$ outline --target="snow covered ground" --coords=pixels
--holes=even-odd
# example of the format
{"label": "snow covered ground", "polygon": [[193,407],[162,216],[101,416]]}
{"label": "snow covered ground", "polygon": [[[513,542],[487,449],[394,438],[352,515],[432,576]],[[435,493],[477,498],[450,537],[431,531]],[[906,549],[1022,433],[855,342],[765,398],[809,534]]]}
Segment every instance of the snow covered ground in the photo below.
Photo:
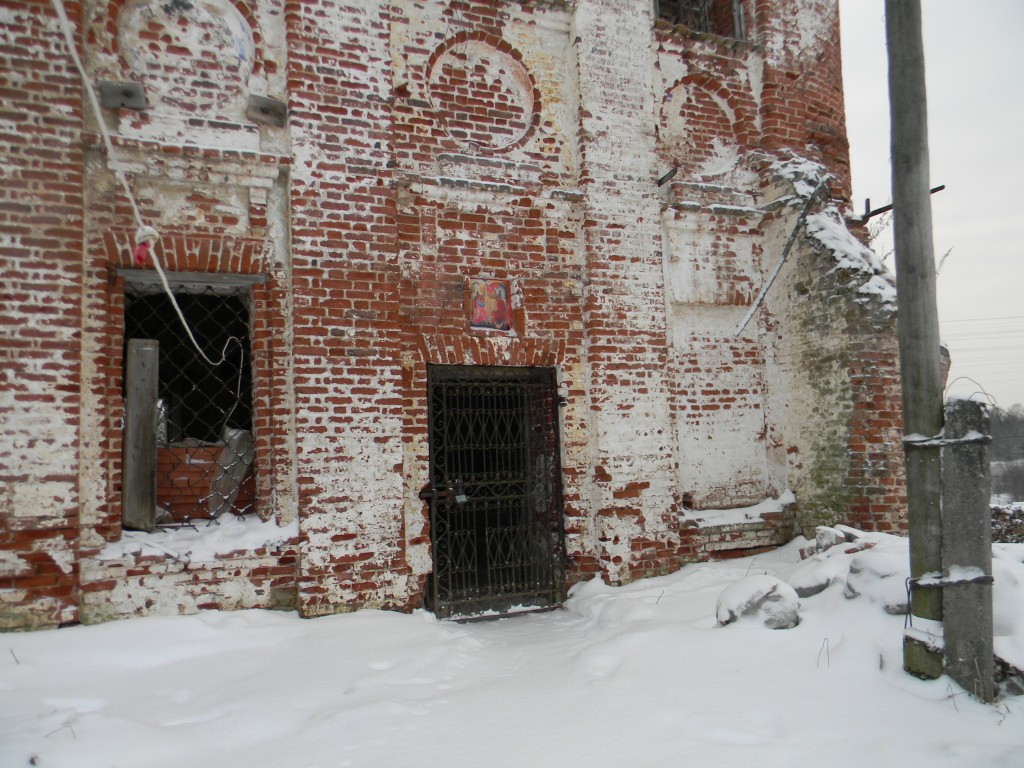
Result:
{"label": "snow covered ground", "polygon": [[[868,534],[869,549],[841,545],[800,561],[801,539],[770,555],[689,566],[677,574],[614,589],[595,581],[577,586],[564,610],[472,624],[443,623],[424,611],[409,615],[371,611],[303,621],[291,614],[256,611],[147,619],[2,637],[0,653],[0,766],[142,768],[147,766],[428,768],[458,766],[658,767],[663,766],[930,766],[1024,766],[1024,696],[1009,696],[993,707],[975,702],[947,678],[923,683],[900,668],[904,617],[885,612],[900,601],[906,567],[906,541]],[[800,625],[773,631],[752,618],[719,627],[715,619],[718,596],[738,579],[768,574],[802,587],[828,580],[825,591],[800,599]],[[1024,667],[1024,544],[999,544],[995,569],[996,648]]]}

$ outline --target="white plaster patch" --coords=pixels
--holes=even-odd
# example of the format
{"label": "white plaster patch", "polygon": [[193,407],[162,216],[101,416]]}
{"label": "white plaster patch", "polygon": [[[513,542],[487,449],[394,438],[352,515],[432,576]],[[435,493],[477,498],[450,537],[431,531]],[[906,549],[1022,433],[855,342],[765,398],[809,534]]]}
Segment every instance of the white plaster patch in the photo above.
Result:
{"label": "white plaster patch", "polygon": [[[147,111],[145,121],[138,121],[130,111],[125,110],[117,114],[117,132],[125,137],[146,141],[158,141],[168,147],[174,146],[193,147],[218,150],[225,149],[254,152],[261,151],[261,134],[259,125],[234,122],[195,120],[188,115],[152,110]],[[142,157],[138,163],[127,159],[128,151],[122,148],[117,154],[123,168],[136,174],[153,173],[156,169],[145,165],[146,161],[156,160],[159,165],[158,173],[169,178],[183,178],[187,173],[182,169],[169,166],[170,156]],[[241,118],[242,104],[240,99],[230,117]],[[201,173],[205,174],[209,172],[205,169]]]}
{"label": "white plaster patch", "polygon": [[700,165],[697,170],[700,175],[707,176],[717,176],[727,173],[735,168],[739,161],[739,149],[735,142],[722,137],[714,137],[711,141],[708,157]]}
{"label": "white plaster patch", "polygon": [[157,217],[148,223],[158,229],[173,227],[183,227],[190,230],[219,229],[228,234],[245,236],[249,231],[249,202],[247,190],[236,186],[216,185],[199,185],[189,182],[175,182],[151,179],[136,180],[135,191],[141,203],[148,201],[157,213]]}
{"label": "white plaster patch", "polygon": [[13,529],[20,529],[29,525],[35,528],[53,528],[63,526],[65,514],[72,508],[75,497],[75,487],[70,483],[53,481],[34,482],[3,483],[0,487],[0,511],[7,517],[8,525]]}
{"label": "white plaster patch", "polygon": [[[667,260],[666,267],[670,302],[681,304],[717,304],[733,306],[750,305],[760,280],[754,265],[753,238],[735,235],[726,247],[720,242],[717,233],[698,220],[676,221],[670,211],[664,215],[664,229]],[[728,272],[723,274],[723,266],[728,260]],[[723,258],[723,253],[730,254],[727,260]]]}
{"label": "white plaster patch", "polygon": [[35,541],[32,547],[33,551],[46,553],[64,574],[71,574],[75,560],[74,544],[62,538],[51,538]]}
{"label": "white plaster patch", "polygon": [[254,64],[255,46],[252,31],[241,13],[228,0],[168,0],[164,2],[149,0],[130,0],[118,17],[118,39],[120,50],[132,70],[145,79],[147,87],[170,102],[202,106],[217,104],[239,93],[245,86]]}
{"label": "white plaster patch", "polygon": [[[69,364],[57,351],[51,355],[25,354],[9,360],[9,364],[0,367],[0,413],[4,414],[4,440],[0,445],[0,458],[9,476],[26,475],[30,477],[65,477],[76,472],[77,426],[61,402],[63,395],[54,392],[54,373],[50,368],[55,360]],[[0,504],[8,503],[12,515],[26,518],[54,514],[63,515],[64,505],[74,497],[64,482],[28,482],[0,487]],[[59,322],[69,298],[62,292],[66,287],[73,296],[74,287],[70,277],[20,302],[27,306],[45,307],[46,314],[18,311],[18,305],[5,308],[14,321],[38,326],[42,317],[50,316],[44,327],[53,335],[47,343],[68,343],[68,348],[75,330],[72,324]]]}
{"label": "white plaster patch", "polygon": [[799,4],[795,14],[784,15],[777,29],[770,30],[764,41],[770,58],[777,61],[789,57],[797,58],[810,56],[828,40],[830,28],[833,23],[837,3],[833,0],[804,0]]}
{"label": "white plaster patch", "polygon": [[645,538],[645,532],[637,517],[632,515],[621,516],[601,515],[598,521],[598,533],[606,562],[607,576],[612,583],[618,583],[629,580],[629,564],[632,557],[632,541]]}
{"label": "white plaster patch", "polygon": [[75,618],[75,607],[71,605],[62,605],[60,601],[52,597],[32,598],[26,589],[0,589],[0,631],[15,629],[19,630],[50,628]]}
{"label": "white plaster patch", "polygon": [[11,578],[25,574],[31,571],[31,566],[16,553],[8,550],[0,550],[0,578]]}
{"label": "white plaster patch", "polygon": [[809,4],[805,2],[803,8],[795,16],[795,22],[798,35],[797,43],[802,50],[807,51],[820,47],[828,38],[830,29],[834,21],[834,3],[823,3]]}

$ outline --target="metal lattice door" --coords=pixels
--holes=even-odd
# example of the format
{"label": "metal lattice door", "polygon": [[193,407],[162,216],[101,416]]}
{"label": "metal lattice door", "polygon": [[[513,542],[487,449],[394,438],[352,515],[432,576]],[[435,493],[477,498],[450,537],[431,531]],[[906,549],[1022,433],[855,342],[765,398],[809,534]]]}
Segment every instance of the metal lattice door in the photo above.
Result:
{"label": "metal lattice door", "polygon": [[557,439],[557,400],[555,375],[553,369],[449,366],[430,366],[428,373],[430,440],[430,486],[426,495],[430,502],[434,571],[431,594],[434,610],[439,616],[470,615],[490,611],[503,613],[516,606],[552,607],[564,599],[563,541],[559,455]]}

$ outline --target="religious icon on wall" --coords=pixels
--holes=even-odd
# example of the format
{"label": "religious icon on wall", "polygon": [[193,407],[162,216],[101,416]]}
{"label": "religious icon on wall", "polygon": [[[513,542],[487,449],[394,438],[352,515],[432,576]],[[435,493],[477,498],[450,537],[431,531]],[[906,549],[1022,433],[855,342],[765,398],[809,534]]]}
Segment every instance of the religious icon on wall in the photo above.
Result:
{"label": "religious icon on wall", "polygon": [[480,279],[471,279],[469,283],[469,319],[471,328],[490,329],[504,331],[511,331],[511,297],[510,282],[506,280]]}

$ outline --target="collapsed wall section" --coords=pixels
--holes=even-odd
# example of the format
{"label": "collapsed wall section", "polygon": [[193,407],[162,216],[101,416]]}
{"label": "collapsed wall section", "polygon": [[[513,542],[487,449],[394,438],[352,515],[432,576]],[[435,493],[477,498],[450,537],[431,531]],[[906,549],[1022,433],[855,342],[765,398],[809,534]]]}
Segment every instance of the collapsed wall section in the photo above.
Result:
{"label": "collapsed wall section", "polygon": [[797,223],[795,206],[812,187],[822,178],[822,169],[801,161],[795,164],[781,163],[775,167],[777,216],[766,225],[766,244],[779,244],[795,234],[795,246],[766,301],[765,330],[768,353],[770,439],[785,452],[792,487],[799,501],[798,527],[808,534],[818,525],[851,524],[866,530],[905,531],[905,510],[895,293],[892,276],[874,254],[849,233],[836,206],[825,201],[801,223]]}

